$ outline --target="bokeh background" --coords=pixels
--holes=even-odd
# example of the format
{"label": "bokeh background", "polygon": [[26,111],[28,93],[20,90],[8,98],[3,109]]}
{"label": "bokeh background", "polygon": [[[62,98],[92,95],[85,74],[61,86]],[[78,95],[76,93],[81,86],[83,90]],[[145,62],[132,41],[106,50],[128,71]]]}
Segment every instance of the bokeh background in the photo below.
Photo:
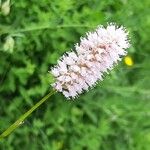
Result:
{"label": "bokeh background", "polygon": [[65,52],[73,48],[74,44],[79,41],[80,36],[84,35],[86,31],[92,30],[99,24],[107,25],[107,22],[115,22],[119,25],[124,25],[130,33],[130,38],[132,46],[128,49],[128,55],[109,75],[105,75],[105,80],[99,84],[89,92],[83,94],[77,99],[73,101],[69,101],[59,93],[53,96],[37,110],[13,133],[7,138],[0,142],[0,150],[94,150],[150,150],[150,8],[150,0],[52,0],[10,0],[2,0],[0,12],[0,132],[2,132],[22,114],[31,107],[52,89],[50,85],[52,79],[48,72],[53,65],[56,64],[58,58]]}

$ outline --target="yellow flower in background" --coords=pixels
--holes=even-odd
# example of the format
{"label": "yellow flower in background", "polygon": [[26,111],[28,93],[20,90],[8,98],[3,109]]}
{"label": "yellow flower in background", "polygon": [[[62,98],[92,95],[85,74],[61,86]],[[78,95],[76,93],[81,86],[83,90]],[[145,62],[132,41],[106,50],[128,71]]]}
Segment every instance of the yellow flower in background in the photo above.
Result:
{"label": "yellow flower in background", "polygon": [[125,64],[128,66],[133,66],[133,61],[132,57],[128,56],[126,56],[124,60]]}

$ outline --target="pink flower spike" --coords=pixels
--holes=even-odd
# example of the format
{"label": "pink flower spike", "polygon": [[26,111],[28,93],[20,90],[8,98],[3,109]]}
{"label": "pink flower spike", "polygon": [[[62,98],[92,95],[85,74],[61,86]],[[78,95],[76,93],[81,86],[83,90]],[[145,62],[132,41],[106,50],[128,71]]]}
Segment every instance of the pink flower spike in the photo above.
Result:
{"label": "pink flower spike", "polygon": [[110,23],[106,28],[104,26],[100,26],[94,31],[96,32],[88,32],[85,37],[80,39],[80,43],[75,44],[75,46],[74,51],[70,51],[65,54],[58,60],[58,64],[54,66],[51,70],[51,72],[55,79],[55,83],[51,84],[53,85],[51,86],[59,92],[62,92],[65,97],[69,99],[78,97],[78,95],[88,90],[96,85],[98,81],[102,81],[103,79],[102,75],[112,69],[116,63],[117,64],[121,59],[123,55],[124,57],[127,53],[126,49],[130,46],[128,38],[128,33],[124,27],[119,27],[114,24]]}

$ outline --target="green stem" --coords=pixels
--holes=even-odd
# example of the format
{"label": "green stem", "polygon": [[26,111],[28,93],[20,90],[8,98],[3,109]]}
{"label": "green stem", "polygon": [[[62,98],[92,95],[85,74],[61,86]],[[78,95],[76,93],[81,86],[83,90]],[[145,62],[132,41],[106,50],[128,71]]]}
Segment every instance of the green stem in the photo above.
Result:
{"label": "green stem", "polygon": [[44,97],[38,102],[30,109],[25,113],[21,116],[20,117],[20,118],[9,127],[0,135],[0,139],[2,139],[7,136],[11,133],[18,127],[22,124],[25,119],[35,110],[42,104],[52,95],[57,91],[54,90],[52,91]]}
{"label": "green stem", "polygon": [[81,28],[94,28],[94,26],[81,24],[73,24],[69,25],[58,25],[54,26],[48,25],[43,25],[37,26],[39,25],[32,26],[22,29],[13,29],[9,26],[5,27],[7,26],[2,26],[1,24],[0,28],[0,35],[5,34],[10,34],[21,33],[33,31],[39,30],[50,29],[66,28],[78,28],[76,27]]}

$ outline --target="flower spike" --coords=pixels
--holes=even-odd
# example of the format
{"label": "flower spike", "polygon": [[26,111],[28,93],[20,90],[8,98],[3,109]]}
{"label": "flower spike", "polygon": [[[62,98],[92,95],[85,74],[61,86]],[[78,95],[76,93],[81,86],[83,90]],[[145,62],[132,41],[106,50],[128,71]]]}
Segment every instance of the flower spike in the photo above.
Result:
{"label": "flower spike", "polygon": [[97,82],[103,80],[102,76],[105,72],[107,73],[110,69],[111,71],[116,63],[121,60],[121,57],[126,55],[127,54],[126,49],[130,46],[128,38],[128,32],[126,32],[125,28],[121,26],[122,27],[119,27],[114,24],[109,24],[106,28],[102,26],[97,27],[97,29],[93,32],[87,32],[86,37],[82,37],[79,44],[78,42],[75,46],[74,51],[70,51],[65,54],[58,60],[58,64],[51,69],[51,74],[55,77],[55,81],[52,85],[54,89],[58,91],[63,93],[63,95],[67,98],[74,98],[76,97],[84,91],[86,91],[90,88],[95,86]]}

